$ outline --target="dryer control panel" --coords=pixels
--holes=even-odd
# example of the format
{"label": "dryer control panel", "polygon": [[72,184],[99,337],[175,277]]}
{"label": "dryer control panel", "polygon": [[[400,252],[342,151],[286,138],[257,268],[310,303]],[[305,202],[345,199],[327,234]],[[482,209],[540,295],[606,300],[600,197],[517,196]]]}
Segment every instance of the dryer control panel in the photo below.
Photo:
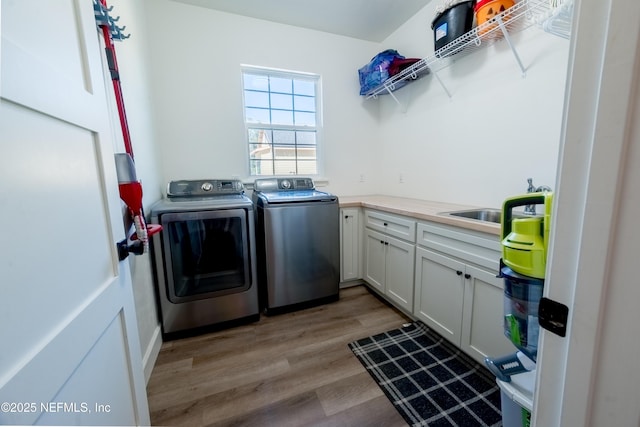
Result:
{"label": "dryer control panel", "polygon": [[231,180],[211,179],[212,180],[180,180],[168,182],[167,190],[167,196],[170,198],[179,198],[200,197],[235,194],[244,194],[244,188],[241,180],[229,179]]}

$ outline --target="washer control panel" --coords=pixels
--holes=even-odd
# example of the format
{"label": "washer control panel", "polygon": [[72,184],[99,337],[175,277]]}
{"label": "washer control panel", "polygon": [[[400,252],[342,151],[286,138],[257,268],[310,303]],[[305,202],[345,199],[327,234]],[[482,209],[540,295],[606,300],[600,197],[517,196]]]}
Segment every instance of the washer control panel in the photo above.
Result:
{"label": "washer control panel", "polygon": [[264,192],[284,191],[303,190],[313,190],[315,189],[313,181],[311,178],[303,177],[296,177],[294,178],[268,178],[255,180],[254,185],[254,190]]}
{"label": "washer control panel", "polygon": [[278,186],[280,190],[313,190],[314,186],[313,182],[311,178],[293,178],[291,179],[287,178],[282,179],[278,179]]}

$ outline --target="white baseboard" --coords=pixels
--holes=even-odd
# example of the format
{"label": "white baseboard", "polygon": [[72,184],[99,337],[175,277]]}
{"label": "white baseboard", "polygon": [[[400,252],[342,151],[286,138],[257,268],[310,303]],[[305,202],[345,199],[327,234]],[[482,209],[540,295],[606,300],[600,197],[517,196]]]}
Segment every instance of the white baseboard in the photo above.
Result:
{"label": "white baseboard", "polygon": [[154,367],[161,348],[162,342],[161,327],[159,323],[154,331],[153,335],[148,345],[142,360],[144,369],[145,378],[145,382],[148,384],[152,371]]}

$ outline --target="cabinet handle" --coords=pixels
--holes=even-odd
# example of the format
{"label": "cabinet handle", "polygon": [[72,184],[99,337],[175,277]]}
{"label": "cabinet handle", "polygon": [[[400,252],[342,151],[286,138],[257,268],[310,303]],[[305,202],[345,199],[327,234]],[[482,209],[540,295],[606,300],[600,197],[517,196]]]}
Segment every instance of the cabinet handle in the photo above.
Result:
{"label": "cabinet handle", "polygon": [[384,242],[385,245],[389,245],[389,243],[388,242]]}
{"label": "cabinet handle", "polygon": [[456,271],[456,273],[459,277],[460,276],[464,273],[461,271]]}
{"label": "cabinet handle", "polygon": [[384,222],[383,224],[384,226],[388,226],[388,223]]}
{"label": "cabinet handle", "polygon": [[472,278],[471,277],[471,275],[469,274],[465,274],[465,278],[468,279]]}
{"label": "cabinet handle", "polygon": [[379,242],[382,244],[384,244],[384,241],[382,240]]}
{"label": "cabinet handle", "polygon": [[346,216],[343,218],[347,219],[351,217],[349,215],[344,215]]}

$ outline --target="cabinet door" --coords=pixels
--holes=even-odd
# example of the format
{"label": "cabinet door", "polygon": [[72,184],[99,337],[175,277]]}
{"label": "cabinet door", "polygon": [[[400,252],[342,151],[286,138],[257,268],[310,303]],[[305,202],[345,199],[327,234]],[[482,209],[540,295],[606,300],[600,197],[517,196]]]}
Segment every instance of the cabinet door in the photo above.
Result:
{"label": "cabinet door", "polygon": [[341,209],[341,281],[346,281],[360,278],[359,266],[360,260],[359,227],[359,210],[355,208],[346,209]]}
{"label": "cabinet door", "polygon": [[415,283],[416,295],[413,314],[427,325],[456,345],[460,345],[462,326],[462,315],[464,292],[464,278],[465,264],[448,257],[443,256],[434,252],[418,247],[416,251],[416,279]]}
{"label": "cabinet door", "polygon": [[385,274],[386,295],[395,303],[409,312],[413,310],[414,287],[414,273],[415,245],[393,238],[387,236],[385,241],[386,257],[386,276]]}
{"label": "cabinet door", "polygon": [[385,236],[383,234],[367,229],[365,232],[365,242],[364,277],[368,284],[372,286],[384,295],[385,289],[384,285],[385,281]]}
{"label": "cabinet door", "polygon": [[504,335],[503,322],[504,309],[503,304],[503,284],[502,279],[496,277],[496,274],[485,270],[467,265],[466,270],[468,277],[466,282],[463,323],[463,331],[461,343],[461,349],[481,363],[483,363],[486,356],[494,357],[512,353],[517,350]]}

